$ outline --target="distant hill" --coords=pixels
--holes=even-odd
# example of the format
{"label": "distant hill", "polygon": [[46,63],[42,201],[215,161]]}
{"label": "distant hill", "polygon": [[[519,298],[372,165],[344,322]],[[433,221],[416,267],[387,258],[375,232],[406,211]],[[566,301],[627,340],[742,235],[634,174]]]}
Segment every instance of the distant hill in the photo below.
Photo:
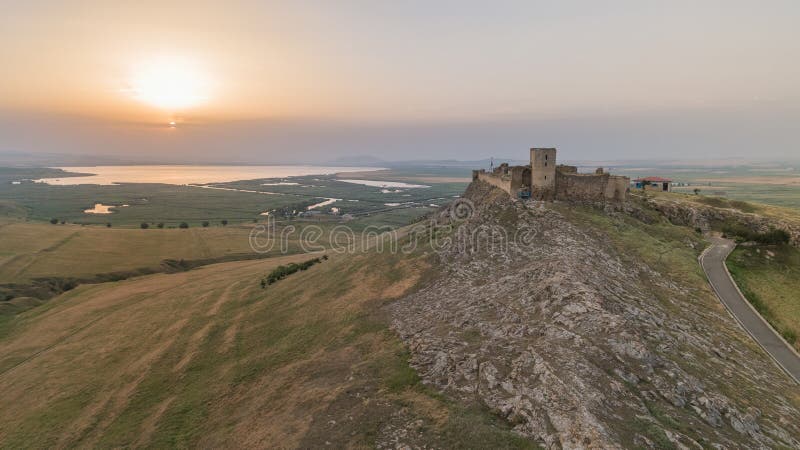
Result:
{"label": "distant hill", "polygon": [[126,164],[136,164],[136,160],[128,160],[105,156],[59,153],[0,152],[0,166],[11,167],[42,167],[65,166],[119,165]]}
{"label": "distant hill", "polygon": [[375,157],[367,155],[356,155],[352,156],[344,156],[328,161],[326,164],[337,166],[357,166],[378,167],[385,166],[388,164],[385,160]]}

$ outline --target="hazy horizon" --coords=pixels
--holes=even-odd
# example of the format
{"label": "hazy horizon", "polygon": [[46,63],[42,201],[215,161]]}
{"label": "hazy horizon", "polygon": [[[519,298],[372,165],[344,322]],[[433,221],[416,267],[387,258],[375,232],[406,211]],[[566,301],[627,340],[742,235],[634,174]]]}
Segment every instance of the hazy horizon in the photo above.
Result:
{"label": "hazy horizon", "polygon": [[545,3],[541,2],[379,4],[371,2],[284,4],[243,1],[224,6],[201,2],[123,5],[86,1],[55,4],[34,3],[6,5],[0,21],[0,58],[10,63],[0,77],[0,152],[60,153],[118,160],[191,163],[326,163],[341,157],[368,155],[382,160],[524,158],[528,147],[553,145],[567,160],[784,159],[798,153],[800,112],[800,43],[796,30],[800,4],[791,1],[646,4],[634,1]]}

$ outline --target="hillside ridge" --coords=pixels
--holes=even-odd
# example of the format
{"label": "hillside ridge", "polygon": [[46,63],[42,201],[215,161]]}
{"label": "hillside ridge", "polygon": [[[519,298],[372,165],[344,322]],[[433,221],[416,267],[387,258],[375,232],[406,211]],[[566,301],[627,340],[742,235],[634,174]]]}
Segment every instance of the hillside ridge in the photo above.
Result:
{"label": "hillside ridge", "polygon": [[438,262],[444,275],[391,306],[394,328],[411,351],[411,360],[424,382],[464,401],[478,399],[513,424],[515,430],[549,448],[604,447],[697,448],[715,444],[731,448],[753,447],[800,446],[800,427],[793,418],[798,417],[797,388],[781,373],[717,303],[707,286],[696,286],[658,271],[643,261],[631,263],[630,255],[621,255],[602,231],[579,226],[548,204],[515,201],[484,182],[473,182],[463,196],[473,209],[468,217],[452,217],[444,212],[436,219],[459,230],[453,234],[478,237],[471,246],[453,245],[438,252]]}

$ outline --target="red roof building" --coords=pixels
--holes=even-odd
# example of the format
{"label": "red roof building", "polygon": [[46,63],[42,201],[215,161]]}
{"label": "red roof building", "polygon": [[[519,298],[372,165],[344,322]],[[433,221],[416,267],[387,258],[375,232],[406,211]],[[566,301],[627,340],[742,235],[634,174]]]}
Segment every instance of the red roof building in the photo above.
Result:
{"label": "red roof building", "polygon": [[659,177],[644,177],[633,180],[636,188],[647,190],[652,190],[663,191],[667,192],[671,190],[671,186],[672,180],[670,179]]}
{"label": "red roof building", "polygon": [[640,178],[633,180],[636,182],[643,182],[660,183],[667,182],[671,183],[673,180],[665,178],[659,177],[643,177],[645,178]]}

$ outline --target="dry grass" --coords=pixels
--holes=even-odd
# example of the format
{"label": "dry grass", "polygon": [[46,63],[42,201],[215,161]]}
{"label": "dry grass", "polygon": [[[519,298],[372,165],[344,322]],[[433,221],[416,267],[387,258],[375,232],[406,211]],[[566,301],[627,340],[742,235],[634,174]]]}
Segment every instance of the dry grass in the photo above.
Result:
{"label": "dry grass", "polygon": [[[179,229],[147,229],[88,227],[76,225],[54,225],[37,223],[11,222],[0,226],[0,283],[23,283],[39,277],[91,277],[98,274],[129,271],[144,268],[156,269],[164,259],[181,260],[196,260],[254,254],[249,242],[250,226],[246,225],[221,227]],[[301,251],[297,243],[300,229],[288,236],[288,250],[293,253]],[[277,243],[271,251],[276,254],[280,251]]]}
{"label": "dry grass", "polygon": [[290,447],[319,448],[329,441],[335,446],[370,447],[384,424],[397,420],[397,411],[425,423],[426,441],[466,446],[456,428],[466,425],[488,445],[503,447],[528,445],[483,413],[457,407],[424,392],[406,361],[407,355],[382,318],[381,305],[409,291],[429,269],[423,258],[385,254],[340,255],[262,289],[258,280],[277,265],[306,260],[308,255],[218,264],[175,274],[157,274],[119,282],[81,286],[0,325],[0,405],[15,405],[0,408],[0,442],[9,447],[176,447]]}
{"label": "dry grass", "polygon": [[12,223],[0,228],[0,282],[22,282],[36,277],[55,276],[90,276],[95,274],[157,266],[162,259],[197,259],[250,252],[248,240],[250,229],[245,227],[178,229],[133,229],[90,227],[83,227],[76,225],[56,225],[32,223]]}

